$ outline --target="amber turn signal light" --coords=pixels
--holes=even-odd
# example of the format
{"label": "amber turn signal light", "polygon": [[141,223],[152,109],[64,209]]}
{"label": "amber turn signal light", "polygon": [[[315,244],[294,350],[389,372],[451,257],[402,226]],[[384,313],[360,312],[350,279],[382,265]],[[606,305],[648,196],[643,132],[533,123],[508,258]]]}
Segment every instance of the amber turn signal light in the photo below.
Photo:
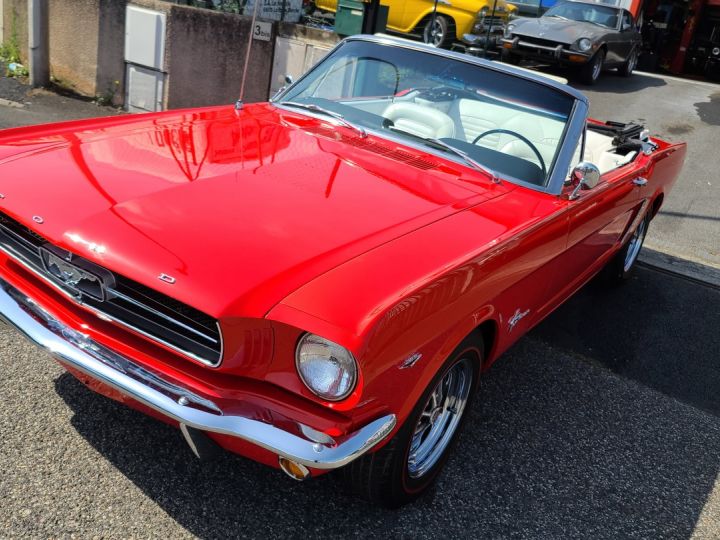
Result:
{"label": "amber turn signal light", "polygon": [[280,456],[278,460],[280,468],[289,476],[294,479],[300,481],[304,480],[310,476],[309,470],[303,465],[288,459]]}

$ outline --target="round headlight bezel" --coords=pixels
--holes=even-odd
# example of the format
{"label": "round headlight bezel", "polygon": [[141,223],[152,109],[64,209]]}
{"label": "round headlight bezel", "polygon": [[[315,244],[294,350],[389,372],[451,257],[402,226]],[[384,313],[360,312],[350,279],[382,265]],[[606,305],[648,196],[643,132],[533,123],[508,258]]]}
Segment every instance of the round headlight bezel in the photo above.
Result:
{"label": "round headlight bezel", "polygon": [[719,56],[720,54],[720,47],[714,47],[711,52],[715,56]]}
{"label": "round headlight bezel", "polygon": [[[357,387],[359,376],[359,366],[353,354],[346,348],[330,340],[316,334],[308,333],[302,335],[298,341],[295,351],[295,364],[297,373],[304,386],[313,394],[324,401],[331,402],[340,402],[350,397]],[[334,348],[336,352],[341,352],[344,356],[342,359],[332,355],[328,355],[326,362],[332,362],[332,358],[345,364],[340,370],[344,374],[349,374],[349,380],[340,393],[335,394],[331,394],[316,387],[311,384],[310,376],[306,368],[310,360],[303,360],[302,356],[303,352],[302,350],[305,345],[314,339],[330,348]]]}
{"label": "round headlight bezel", "polygon": [[577,49],[582,52],[588,52],[592,47],[592,42],[590,39],[586,38],[580,38],[577,42]]}
{"label": "round headlight bezel", "polygon": [[516,25],[514,24],[508,24],[505,26],[504,37],[506,37],[506,38],[511,36],[512,35],[512,31],[514,30]]}

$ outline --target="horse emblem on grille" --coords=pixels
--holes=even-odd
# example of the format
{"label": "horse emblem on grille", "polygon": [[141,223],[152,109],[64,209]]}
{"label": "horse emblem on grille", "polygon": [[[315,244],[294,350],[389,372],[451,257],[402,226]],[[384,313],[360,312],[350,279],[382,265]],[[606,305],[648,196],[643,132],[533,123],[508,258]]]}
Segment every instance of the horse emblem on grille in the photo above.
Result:
{"label": "horse emblem on grille", "polygon": [[97,275],[71,262],[73,256],[69,252],[61,255],[47,249],[41,249],[42,260],[45,271],[74,295],[79,298],[86,295],[102,301],[105,297],[103,280]]}

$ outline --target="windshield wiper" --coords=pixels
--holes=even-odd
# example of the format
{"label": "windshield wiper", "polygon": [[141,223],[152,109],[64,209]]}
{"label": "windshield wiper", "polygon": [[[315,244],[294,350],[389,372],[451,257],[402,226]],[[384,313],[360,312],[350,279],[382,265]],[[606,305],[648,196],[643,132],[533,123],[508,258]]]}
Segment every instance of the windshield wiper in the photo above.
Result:
{"label": "windshield wiper", "polygon": [[326,115],[338,120],[338,122],[344,126],[357,131],[363,138],[368,136],[366,130],[360,126],[356,125],[345,119],[343,115],[339,113],[311,103],[305,103],[289,101],[281,101],[276,104],[299,108]]}
{"label": "windshield wiper", "polygon": [[390,125],[384,127],[394,132],[409,136],[421,141],[430,146],[433,146],[441,150],[451,153],[460,158],[467,164],[480,171],[491,176],[493,182],[499,183],[499,176],[492,170],[484,166],[472,158],[465,152],[439,139],[430,137],[423,137],[408,131],[402,130]]}
{"label": "windshield wiper", "polygon": [[553,14],[554,15],[547,15],[547,17],[558,18],[562,20],[571,20],[567,18],[562,16]]}

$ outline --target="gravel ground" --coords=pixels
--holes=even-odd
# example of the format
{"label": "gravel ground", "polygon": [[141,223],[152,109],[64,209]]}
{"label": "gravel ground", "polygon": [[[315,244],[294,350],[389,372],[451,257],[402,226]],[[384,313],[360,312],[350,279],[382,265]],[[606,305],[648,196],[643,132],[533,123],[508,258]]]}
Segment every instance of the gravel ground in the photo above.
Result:
{"label": "gravel ground", "polygon": [[0,430],[4,438],[0,460],[0,537],[150,537],[154,538],[299,537],[347,537],[630,538],[720,537],[719,489],[713,492],[720,465],[720,399],[716,395],[720,291],[641,268],[639,277],[623,288],[608,291],[591,284],[505,355],[484,378],[484,399],[476,401],[465,431],[434,494],[395,513],[379,510],[345,496],[334,476],[323,477],[300,484],[275,471],[231,455],[211,463],[197,463],[177,431],[93,393],[6,328],[0,328],[0,394],[5,398],[0,413]]}

